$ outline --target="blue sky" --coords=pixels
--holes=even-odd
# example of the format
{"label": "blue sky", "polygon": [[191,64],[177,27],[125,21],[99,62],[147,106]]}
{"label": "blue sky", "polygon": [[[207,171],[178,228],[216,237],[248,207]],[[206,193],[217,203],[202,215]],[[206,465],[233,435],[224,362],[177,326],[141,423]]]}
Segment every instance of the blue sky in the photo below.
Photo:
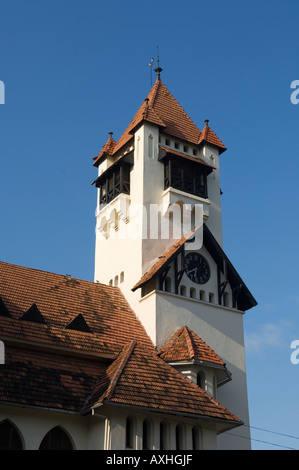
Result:
{"label": "blue sky", "polygon": [[159,49],[162,80],[197,125],[202,129],[205,119],[229,149],[221,157],[221,176],[224,242],[225,251],[257,300],[259,305],[244,316],[247,353],[248,387],[253,444],[254,449],[299,448],[299,439],[282,436],[277,433],[299,437],[297,397],[299,366],[291,363],[291,342],[299,338],[298,240],[299,236],[298,207],[299,141],[298,137],[299,105],[291,104],[291,81],[299,80],[298,53],[299,34],[298,25],[299,5],[297,1],[202,1],[152,0],[148,3],[135,1],[63,0],[0,0],[0,79],[5,85],[5,104],[0,106],[0,153],[1,157],[0,190],[1,231],[0,260],[93,280],[94,258],[94,239],[96,195],[91,183],[97,176],[91,162],[106,141],[110,130],[118,138],[149,92],[151,81],[149,62]]}

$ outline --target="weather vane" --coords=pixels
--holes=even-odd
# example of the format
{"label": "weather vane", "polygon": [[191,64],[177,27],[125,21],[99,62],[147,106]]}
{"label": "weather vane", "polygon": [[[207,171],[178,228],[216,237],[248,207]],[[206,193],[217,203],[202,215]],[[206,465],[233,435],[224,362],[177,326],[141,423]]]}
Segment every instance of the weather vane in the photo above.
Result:
{"label": "weather vane", "polygon": [[150,69],[150,74],[151,84],[151,88],[152,86],[152,65],[154,61],[154,58],[151,58],[149,65]]}

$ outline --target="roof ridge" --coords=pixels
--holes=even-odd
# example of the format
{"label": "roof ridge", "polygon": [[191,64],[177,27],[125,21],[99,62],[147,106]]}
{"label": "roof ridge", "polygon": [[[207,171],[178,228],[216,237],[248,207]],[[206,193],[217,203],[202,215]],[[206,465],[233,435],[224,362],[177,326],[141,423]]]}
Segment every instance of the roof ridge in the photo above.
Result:
{"label": "roof ridge", "polygon": [[[137,117],[137,114],[141,113],[142,118],[145,120],[149,120],[150,118],[149,113],[153,113],[153,114],[158,121],[160,121],[160,125],[166,127],[166,125],[163,120],[157,112],[153,107],[148,97],[147,97],[142,104],[136,114],[133,120]],[[138,125],[139,121],[137,121],[137,123],[134,122],[133,127],[128,131],[131,132]],[[145,108],[145,110],[142,109]]]}
{"label": "roof ridge", "polygon": [[[105,374],[105,379],[102,374],[98,377],[90,393],[86,398],[85,402],[81,409],[81,413],[85,413],[87,409],[91,408],[100,401],[103,402],[104,399],[111,399],[116,386],[121,375],[135,347],[137,342],[136,340],[132,340],[124,346],[118,355],[116,359],[114,359],[108,367]],[[116,365],[118,360],[120,362],[114,373],[112,373],[112,377],[109,381],[109,369]],[[106,388],[106,382],[110,385]]]}
{"label": "roof ridge", "polygon": [[161,82],[163,85],[162,81],[157,79],[154,85],[150,91],[148,95],[148,98],[152,92],[153,96],[152,99],[153,103],[152,101],[152,106],[154,105],[158,91],[159,85]]}
{"label": "roof ridge", "polygon": [[[161,358],[157,352],[153,351],[147,351],[145,352],[155,360],[160,361],[162,367],[165,371],[169,371],[170,375],[175,375],[179,382],[184,383],[184,386],[192,388],[194,391],[200,394],[202,399],[214,404],[217,408],[217,411],[228,412],[230,416],[230,419],[240,423],[241,424],[242,422],[234,413],[227,409],[225,405],[223,405],[220,401],[215,398],[209,393],[201,388],[194,382],[185,376],[179,371],[162,358]],[[187,326],[183,326],[177,330],[177,334],[181,330],[183,330]],[[208,416],[208,414],[205,414],[204,411],[200,413],[204,416]]]}
{"label": "roof ridge", "polygon": [[170,96],[173,100],[175,100],[178,105],[181,109],[185,115],[185,116],[196,128],[199,132],[201,135],[201,132],[199,128],[198,127],[185,110],[179,102],[173,95],[162,81],[161,82],[165,90]]}
{"label": "roof ridge", "polygon": [[175,239],[170,247],[166,248],[164,252],[159,256],[157,256],[153,262],[149,266],[137,283],[130,289],[134,292],[137,288],[141,287],[145,282],[155,276],[159,270],[163,268],[166,263],[170,260],[170,262],[172,258],[183,245],[194,235],[201,226],[200,224],[199,226],[195,227],[192,231],[187,234],[183,235],[180,239]]}
{"label": "roof ridge", "polygon": [[206,124],[203,130],[200,135],[200,137],[198,141],[198,145],[205,141],[219,148],[219,154],[223,153],[226,149],[225,145],[223,143],[211,128],[206,120]]}
{"label": "roof ridge", "polygon": [[8,267],[23,269],[27,270],[36,271],[40,273],[53,275],[58,276],[65,277],[65,275],[60,273],[56,273],[52,271],[50,271],[44,270],[40,268],[36,268],[28,266],[18,265],[20,264],[11,263],[6,261],[0,260],[0,265],[4,265]]}
{"label": "roof ridge", "polygon": [[186,341],[187,339],[187,345],[190,355],[191,358],[193,358],[197,355],[196,354],[195,348],[193,340],[191,333],[191,332],[187,326],[186,325],[182,328],[184,328],[184,331],[183,331],[187,336]]}
{"label": "roof ridge", "polygon": [[120,377],[137,343],[136,340],[133,340],[125,346],[123,348],[119,356],[115,361],[117,361],[122,354],[124,354],[124,356],[120,361],[119,367],[117,369],[110,383],[105,395],[105,398],[109,400],[111,399],[115,388]]}
{"label": "roof ridge", "polygon": [[182,333],[184,328],[184,326],[182,326],[172,334],[171,334],[170,338],[166,342],[160,349],[157,353],[160,358],[162,352],[164,352],[168,350],[174,345],[178,338]]}

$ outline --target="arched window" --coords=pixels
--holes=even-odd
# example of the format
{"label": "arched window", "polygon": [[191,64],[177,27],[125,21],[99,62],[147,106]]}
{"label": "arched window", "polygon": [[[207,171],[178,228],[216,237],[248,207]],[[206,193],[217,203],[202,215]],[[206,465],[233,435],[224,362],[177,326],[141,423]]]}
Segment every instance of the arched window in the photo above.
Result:
{"label": "arched window", "polygon": [[192,287],[190,289],[190,298],[196,298],[196,289]]}
{"label": "arched window", "polygon": [[183,285],[181,285],[180,288],[180,295],[186,296],[186,287]]}
{"label": "arched window", "polygon": [[171,279],[170,277],[166,277],[165,282],[165,291],[167,292],[171,292]]}
{"label": "arched window", "polygon": [[7,420],[6,420],[1,423],[0,424],[0,450],[23,450],[23,447],[21,439],[19,434],[16,428]]}
{"label": "arched window", "polygon": [[194,450],[198,450],[202,449],[202,433],[201,429],[198,426],[194,426],[192,429],[192,449]]}
{"label": "arched window", "polygon": [[160,450],[167,450],[168,446],[168,427],[167,423],[163,422],[161,422],[160,425]]}
{"label": "arched window", "polygon": [[224,292],[223,297],[223,305],[227,307],[231,306],[230,305],[230,299],[229,294],[228,292]]}
{"label": "arched window", "polygon": [[106,238],[106,240],[109,236],[109,229],[108,224],[106,218],[107,217],[103,217],[100,222],[99,231],[102,237]]}
{"label": "arched window", "polygon": [[147,450],[151,449],[151,426],[150,422],[146,419],[143,422],[143,441],[142,446],[143,450]]}
{"label": "arched window", "polygon": [[197,385],[204,390],[205,390],[205,374],[201,371],[200,370],[197,374]]}
{"label": "arched window", "polygon": [[200,290],[200,300],[201,300],[205,301],[206,299],[205,291],[204,290]]}
{"label": "arched window", "polygon": [[184,429],[182,424],[178,424],[176,427],[175,433],[176,443],[176,450],[183,450],[184,448]]}
{"label": "arched window", "polygon": [[150,135],[148,137],[148,156],[149,158],[153,158],[153,137],[154,136]]}
{"label": "arched window", "polygon": [[213,397],[216,398],[217,398],[217,381],[215,375],[213,378]]}
{"label": "arched window", "polygon": [[65,431],[58,426],[56,427],[55,427],[46,434],[42,441],[40,445],[39,450],[73,450],[73,447],[71,442],[68,436]]}
{"label": "arched window", "polygon": [[119,215],[115,208],[111,214],[110,219],[110,223],[112,228],[116,231],[118,231],[119,225]]}
{"label": "arched window", "polygon": [[134,438],[135,432],[134,427],[134,422],[133,418],[129,416],[126,420],[126,448],[133,449],[134,447]]}

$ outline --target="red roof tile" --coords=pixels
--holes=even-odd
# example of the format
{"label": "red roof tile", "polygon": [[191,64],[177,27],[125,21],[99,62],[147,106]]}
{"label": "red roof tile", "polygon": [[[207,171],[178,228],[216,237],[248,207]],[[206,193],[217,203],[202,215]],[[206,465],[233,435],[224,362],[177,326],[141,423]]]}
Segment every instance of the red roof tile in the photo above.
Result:
{"label": "red roof tile", "polygon": [[199,164],[203,165],[207,167],[212,171],[215,167],[209,164],[203,160],[197,157],[193,157],[178,151],[162,146],[160,146],[160,150],[161,149],[168,154],[175,155],[187,160],[189,160]]}
{"label": "red roof tile", "polygon": [[218,147],[219,151],[220,154],[224,152],[226,148],[219,138],[216,135],[206,122],[206,125],[201,134],[198,144],[203,144],[201,143],[207,142],[217,147]]}
{"label": "red roof tile", "polygon": [[[5,364],[0,367],[0,402],[86,413],[97,403],[120,404],[176,413],[213,418],[231,425],[239,425],[240,421],[224,407],[158,357],[156,350],[141,324],[118,288],[76,279],[70,277],[18,266],[0,262],[0,296],[2,301],[0,315],[0,338],[5,344]],[[40,323],[40,315],[22,316],[33,303],[46,323]],[[70,325],[79,326],[79,330],[66,328]]]}
{"label": "red roof tile", "polygon": [[84,404],[87,395],[94,385],[99,375],[104,373],[106,366],[99,361],[96,362],[85,358],[71,355],[65,356],[56,351],[56,353],[31,349],[27,347],[12,347],[5,342],[5,364],[0,366],[0,401],[3,403],[41,407],[79,412]]}
{"label": "red roof tile", "polygon": [[153,350],[145,350],[139,343],[129,342],[124,348],[117,359],[107,368],[105,376],[100,379],[94,390],[92,398],[85,406],[87,408],[102,403],[129,405],[139,407],[146,407],[153,410],[181,413],[198,417],[207,417],[231,422],[235,424],[241,424],[240,420],[217,401],[195,384],[175,370],[156,355]]}
{"label": "red roof tile", "polygon": [[[18,320],[25,311],[35,303],[49,326],[49,330],[57,328],[62,329],[61,333],[65,334],[65,326],[81,313],[93,333],[103,343],[111,343],[113,337],[113,342],[122,346],[131,338],[143,342],[147,345],[151,343],[143,327],[129,306],[119,288],[74,278],[66,276],[0,262],[0,296],[13,318]],[[24,320],[22,334],[30,334],[24,326]],[[66,330],[69,336],[73,330]]]}
{"label": "red roof tile", "polygon": [[[193,144],[197,145],[206,141],[218,147],[222,153],[226,148],[217,136],[209,127],[201,132],[181,106],[160,79],[157,79],[147,97],[143,102],[131,122],[116,143],[113,141],[113,147],[109,147],[110,155],[114,155],[130,141],[133,137],[133,133],[136,127],[144,121],[150,122],[161,127],[165,133]],[[104,146],[100,154],[95,159],[94,165],[96,166],[105,153]]]}
{"label": "red roof tile", "polygon": [[184,361],[189,361],[194,360],[206,362],[224,366],[225,364],[221,358],[217,355],[213,349],[209,346],[196,334],[186,326],[182,326],[178,331],[176,331],[164,347],[160,349],[158,355],[167,362]]}
{"label": "red roof tile", "polygon": [[102,148],[100,152],[97,156],[98,157],[94,157],[95,162],[94,163],[94,167],[95,165],[96,167],[106,154],[107,155],[109,156],[113,155],[116,142],[115,141],[112,136],[112,134],[111,132],[109,138],[105,144]]}
{"label": "red roof tile", "polygon": [[143,286],[146,282],[154,277],[156,277],[167,264],[170,263],[173,258],[177,253],[180,248],[185,244],[187,240],[191,239],[194,235],[198,228],[198,226],[188,234],[182,237],[173,244],[163,255],[159,256],[155,262],[144,274],[141,278],[134,286],[131,291],[134,291]]}

